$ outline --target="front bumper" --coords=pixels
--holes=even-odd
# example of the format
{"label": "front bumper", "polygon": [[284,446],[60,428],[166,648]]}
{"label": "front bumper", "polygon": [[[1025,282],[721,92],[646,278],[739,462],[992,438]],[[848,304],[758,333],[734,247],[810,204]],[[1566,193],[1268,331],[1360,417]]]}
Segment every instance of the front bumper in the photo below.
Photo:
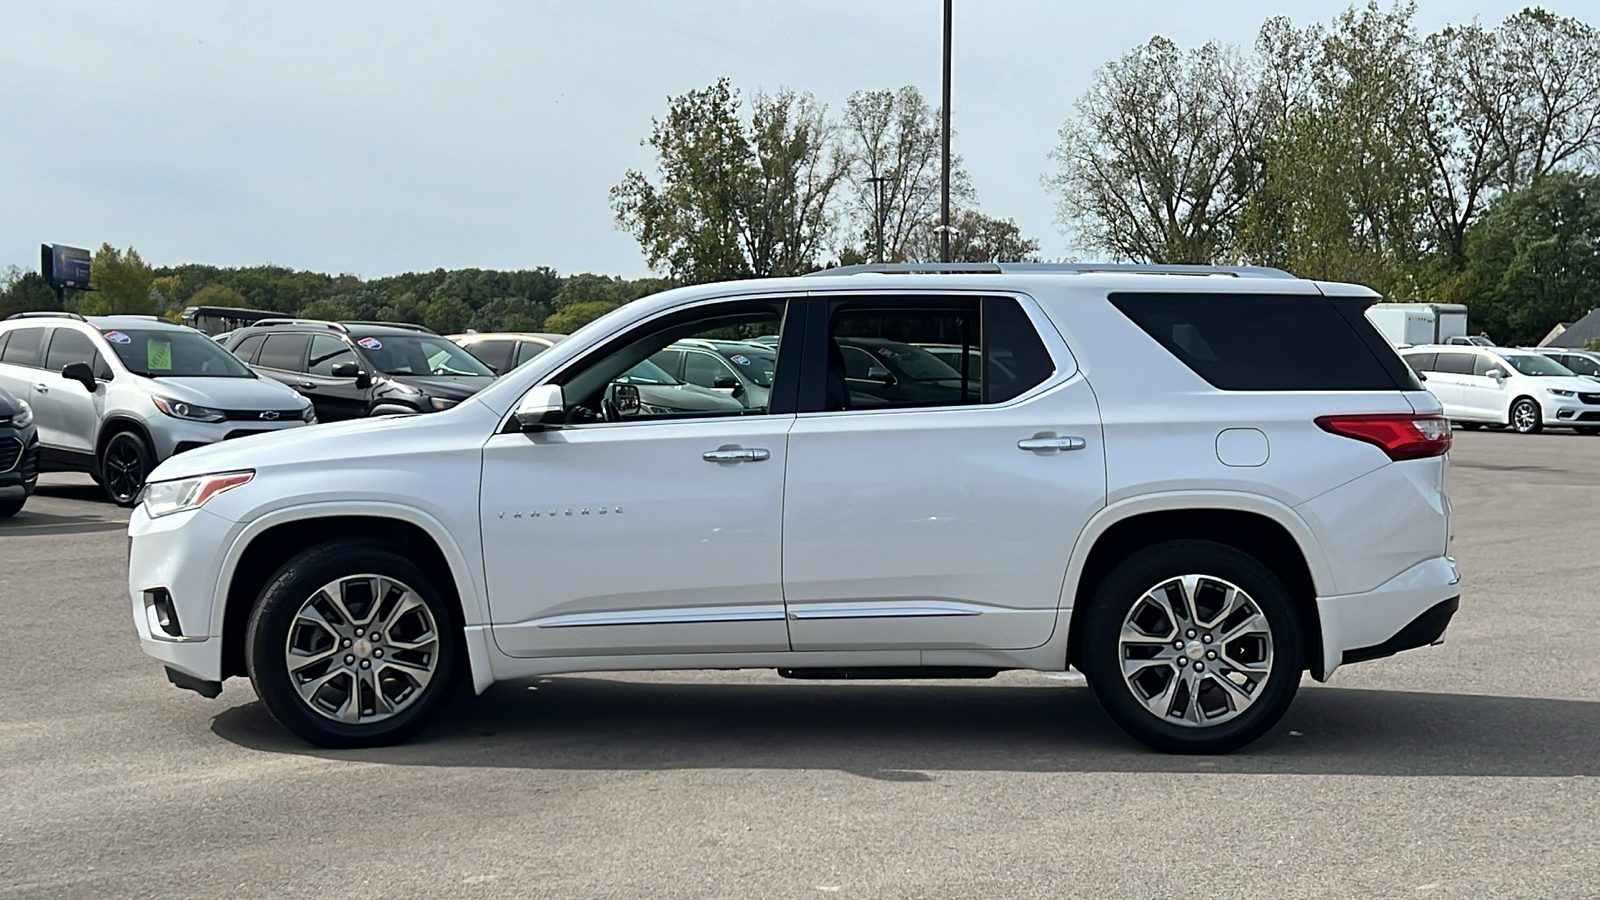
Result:
{"label": "front bumper", "polygon": [[1318,680],[1326,680],[1341,664],[1373,659],[1438,641],[1460,601],[1460,576],[1453,560],[1442,555],[1413,566],[1371,591],[1316,598],[1321,623],[1323,656],[1320,671],[1312,670]]}
{"label": "front bumper", "polygon": [[[214,615],[222,565],[227,551],[236,537],[236,524],[202,509],[151,519],[141,506],[135,508],[129,520],[129,559],[128,586],[134,622],[143,652],[173,669],[201,681],[222,681],[222,616]],[[150,608],[157,590],[166,590],[177,621],[178,635],[167,634],[157,624]]]}
{"label": "front bumper", "polygon": [[14,499],[31,495],[36,485],[38,466],[39,444],[35,432],[30,428],[25,432],[10,428],[0,429],[0,499]]}

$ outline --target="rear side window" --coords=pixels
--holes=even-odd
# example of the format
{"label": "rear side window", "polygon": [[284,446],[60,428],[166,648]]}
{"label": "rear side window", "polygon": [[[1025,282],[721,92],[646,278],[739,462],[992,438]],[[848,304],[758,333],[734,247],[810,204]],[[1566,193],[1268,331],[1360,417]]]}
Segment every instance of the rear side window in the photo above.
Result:
{"label": "rear side window", "polygon": [[983,335],[985,344],[983,381],[985,402],[996,403],[1013,399],[1043,382],[1054,372],[1054,365],[1034,326],[1017,302],[1009,298],[989,298],[984,301]]}
{"label": "rear side window", "polygon": [[1358,310],[1351,316],[1327,297],[1314,295],[1202,294],[1146,294],[1118,293],[1108,298],[1121,312],[1208,383],[1226,391],[1343,391],[1412,390],[1421,387],[1396,356],[1389,365],[1377,353],[1393,354]]}
{"label": "rear side window", "polygon": [[519,365],[530,360],[549,349],[549,345],[544,344],[536,341],[521,341],[519,345],[516,364]]}
{"label": "rear side window", "polygon": [[1432,370],[1441,373],[1468,375],[1473,373],[1475,361],[1475,354],[1453,352],[1439,353]]}
{"label": "rear side window", "polygon": [[1414,354],[1406,354],[1402,357],[1409,366],[1417,373],[1432,371],[1437,371],[1436,366],[1437,353],[1416,353]]}
{"label": "rear side window", "polygon": [[296,372],[304,371],[309,336],[304,334],[274,334],[268,335],[255,364],[265,367]]}
{"label": "rear side window", "polygon": [[33,367],[38,367],[41,362],[41,354],[45,329],[40,327],[16,329],[10,333],[10,337],[0,355],[0,362]]}

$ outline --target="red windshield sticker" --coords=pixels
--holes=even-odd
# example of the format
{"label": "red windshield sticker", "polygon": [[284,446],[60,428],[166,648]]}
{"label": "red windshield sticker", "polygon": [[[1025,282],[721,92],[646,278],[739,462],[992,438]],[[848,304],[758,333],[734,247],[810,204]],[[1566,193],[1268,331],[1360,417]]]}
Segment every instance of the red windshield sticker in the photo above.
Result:
{"label": "red windshield sticker", "polygon": [[360,339],[357,343],[364,348],[371,350],[381,349],[382,345],[380,341],[376,338],[370,337]]}
{"label": "red windshield sticker", "polygon": [[131,337],[119,331],[111,331],[103,333],[106,339],[114,343],[123,344],[127,344],[131,343]]}

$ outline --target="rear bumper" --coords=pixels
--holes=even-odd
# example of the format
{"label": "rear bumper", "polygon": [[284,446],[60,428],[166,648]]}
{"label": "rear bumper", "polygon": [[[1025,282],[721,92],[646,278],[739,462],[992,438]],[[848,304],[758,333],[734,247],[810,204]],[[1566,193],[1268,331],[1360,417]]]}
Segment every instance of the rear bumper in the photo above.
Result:
{"label": "rear bumper", "polygon": [[1321,627],[1323,656],[1320,670],[1313,664],[1313,676],[1325,681],[1341,664],[1374,659],[1437,642],[1459,606],[1460,577],[1453,560],[1442,555],[1413,566],[1371,591],[1317,598]]}

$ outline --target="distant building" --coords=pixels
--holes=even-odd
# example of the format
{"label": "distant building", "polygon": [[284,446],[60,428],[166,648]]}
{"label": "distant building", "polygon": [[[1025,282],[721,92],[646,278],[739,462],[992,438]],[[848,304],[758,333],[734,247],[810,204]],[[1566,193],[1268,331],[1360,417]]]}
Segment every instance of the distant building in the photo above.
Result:
{"label": "distant building", "polygon": [[1557,325],[1540,341],[1539,346],[1560,347],[1564,348],[1581,349],[1591,340],[1600,340],[1600,309],[1595,309],[1575,322]]}

